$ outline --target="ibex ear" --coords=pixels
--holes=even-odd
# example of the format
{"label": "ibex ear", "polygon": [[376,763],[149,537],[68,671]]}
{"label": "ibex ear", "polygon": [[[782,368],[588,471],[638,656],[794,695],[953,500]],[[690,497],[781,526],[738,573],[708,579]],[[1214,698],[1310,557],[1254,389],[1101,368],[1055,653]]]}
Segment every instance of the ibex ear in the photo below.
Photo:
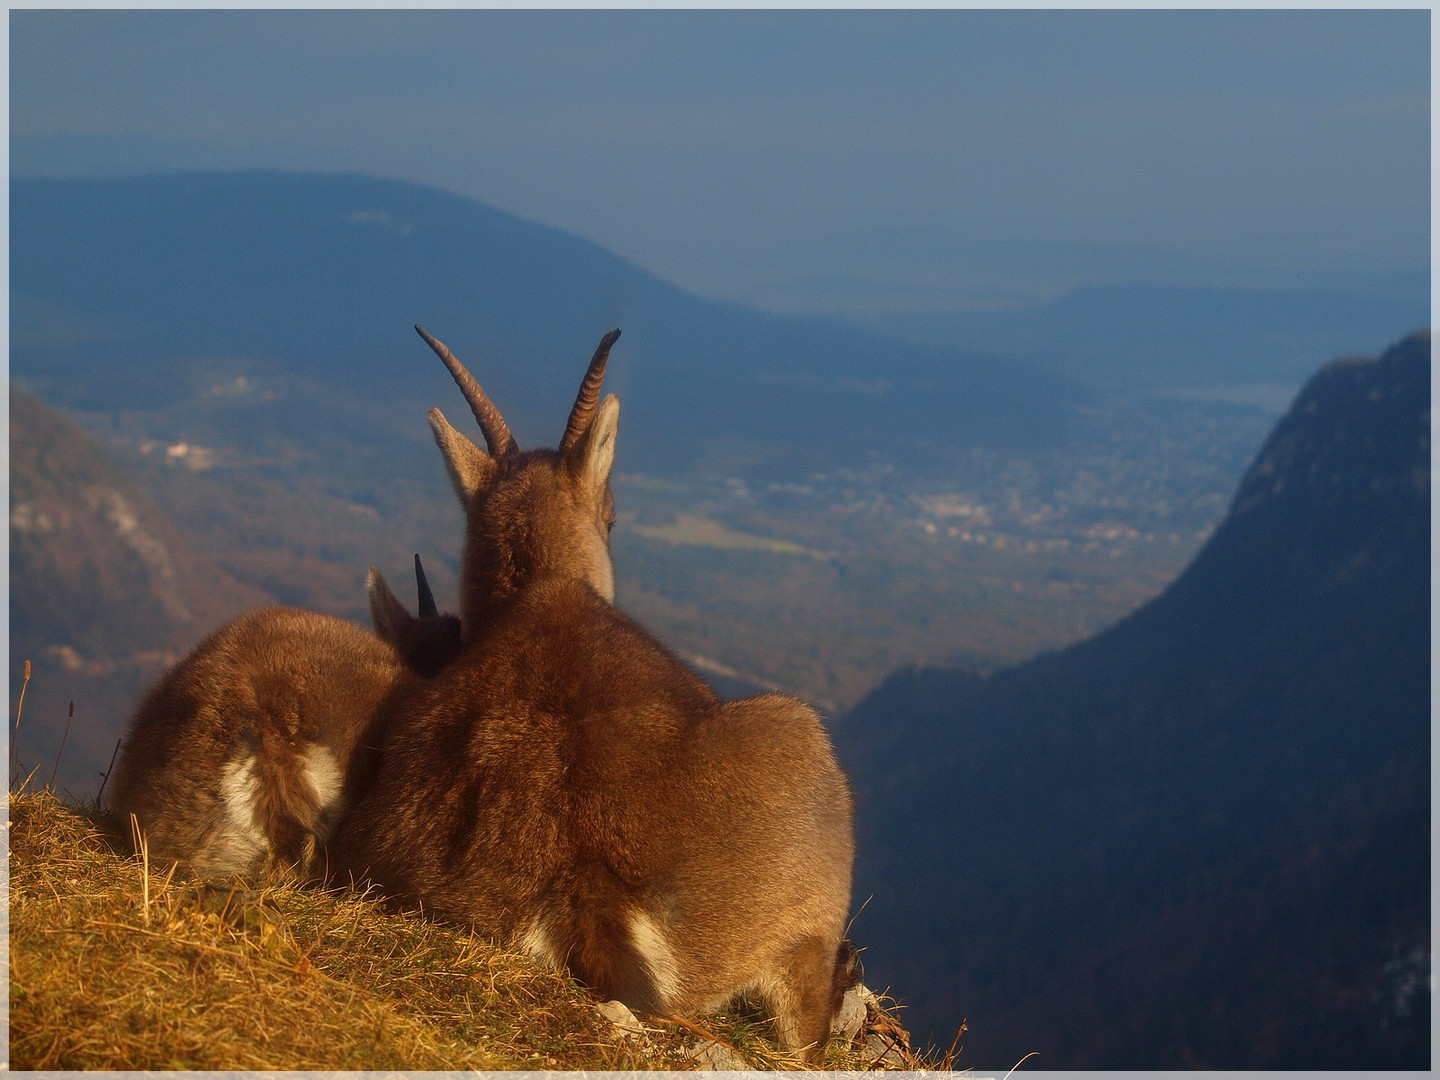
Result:
{"label": "ibex ear", "polygon": [[442,453],[453,487],[463,506],[468,506],[474,494],[492,480],[496,469],[493,459],[450,425],[438,408],[432,408],[427,415],[436,442]]}
{"label": "ibex ear", "polygon": [[613,466],[620,405],[617,396],[609,395],[601,404],[593,421],[586,432],[566,456],[566,464],[592,495],[598,496],[608,479]]}
{"label": "ibex ear", "polygon": [[373,629],[377,637],[393,645],[397,645],[413,623],[413,618],[391,591],[378,569],[371,567],[366,580]]}

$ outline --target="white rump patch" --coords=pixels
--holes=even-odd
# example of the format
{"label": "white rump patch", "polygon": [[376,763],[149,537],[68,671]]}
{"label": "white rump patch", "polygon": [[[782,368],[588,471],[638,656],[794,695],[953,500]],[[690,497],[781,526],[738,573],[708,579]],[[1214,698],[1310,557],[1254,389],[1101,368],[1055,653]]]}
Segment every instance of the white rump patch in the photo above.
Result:
{"label": "white rump patch", "polygon": [[643,960],[659,1000],[667,1007],[678,999],[680,987],[679,971],[672,951],[659,928],[646,912],[638,911],[632,915],[630,925],[632,944]]}
{"label": "white rump patch", "polygon": [[337,817],[343,810],[341,803],[343,790],[344,776],[336,757],[321,744],[309,744],[302,756],[304,775],[316,797],[320,818]]}
{"label": "white rump patch", "polygon": [[520,948],[526,953],[539,959],[557,969],[563,967],[563,960],[557,954],[549,934],[541,920],[537,917],[531,924],[519,941]]}
{"label": "white rump patch", "polygon": [[259,783],[256,773],[256,760],[252,754],[234,759],[223,768],[220,781],[220,791],[225,813],[226,825],[225,833],[229,852],[217,854],[217,860],[224,866],[242,870],[248,867],[254,856],[269,849],[268,839],[256,821],[256,807]]}

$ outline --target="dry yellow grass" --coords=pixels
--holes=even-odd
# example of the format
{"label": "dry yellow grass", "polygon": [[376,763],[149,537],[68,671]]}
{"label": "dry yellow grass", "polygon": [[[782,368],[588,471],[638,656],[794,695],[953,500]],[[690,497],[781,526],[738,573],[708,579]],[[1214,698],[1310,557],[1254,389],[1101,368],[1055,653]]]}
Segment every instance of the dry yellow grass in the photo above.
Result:
{"label": "dry yellow grass", "polygon": [[[737,1012],[703,1020],[704,1038],[693,1024],[646,1017],[643,1037],[628,1037],[595,1012],[595,1000],[570,979],[457,928],[387,911],[371,898],[283,884],[256,889],[199,885],[114,850],[90,814],[64,805],[47,791],[10,796],[10,1056],[13,1069],[126,1069],[609,1070],[694,1068],[693,1047],[711,1037],[731,1046],[752,1068],[798,1068],[764,1038],[764,1023]],[[831,1046],[828,1068],[874,1068],[875,1052]],[[878,1011],[868,1028],[903,1035],[893,1019]],[[927,1065],[909,1054],[893,1053],[885,1064],[913,1069]]]}

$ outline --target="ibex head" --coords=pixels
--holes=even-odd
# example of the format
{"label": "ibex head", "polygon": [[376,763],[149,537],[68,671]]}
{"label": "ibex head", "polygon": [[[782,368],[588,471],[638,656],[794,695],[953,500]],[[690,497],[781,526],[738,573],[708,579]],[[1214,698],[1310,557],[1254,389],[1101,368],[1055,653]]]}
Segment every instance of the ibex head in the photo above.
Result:
{"label": "ibex head", "polygon": [[418,553],[414,557],[418,599],[418,617],[412,616],[391,590],[378,569],[371,567],[366,578],[372,623],[376,635],[394,647],[406,665],[420,675],[432,677],[459,654],[461,646],[461,626],[458,617],[439,614]]}
{"label": "ibex head", "polygon": [[429,421],[467,518],[465,551],[461,569],[461,619],[466,639],[525,584],[549,576],[585,580],[605,601],[614,601],[614,578],[607,537],[615,519],[610,483],[620,403],[614,395],[598,400],[605,364],[620,329],[606,333],[590,362],[557,450],[521,451],[498,409],[446,346],[417,326],[417,331],[444,362],[467,400],[485,438],[488,454],[451,426],[438,408],[429,410]]}

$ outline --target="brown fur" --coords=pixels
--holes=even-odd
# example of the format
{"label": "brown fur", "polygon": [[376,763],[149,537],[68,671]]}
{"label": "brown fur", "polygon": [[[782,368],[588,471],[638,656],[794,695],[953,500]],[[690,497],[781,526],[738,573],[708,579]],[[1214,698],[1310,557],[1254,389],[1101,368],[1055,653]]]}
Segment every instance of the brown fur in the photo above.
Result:
{"label": "brown fur", "polygon": [[370,572],[371,603],[385,608],[386,620],[376,622],[377,637],[344,620],[295,609],[269,608],[248,614],[221,628],[162,678],[137,706],[116,771],[111,807],[119,829],[128,836],[132,813],[145,837],[152,862],[181,862],[203,876],[305,873],[337,821],[373,775],[377,727],[395,699],[407,693],[420,674],[436,671],[459,650],[459,621],[450,615],[416,619],[401,607],[377,571]]}
{"label": "brown fur", "polygon": [[407,666],[422,676],[432,677],[459,654],[461,647],[461,624],[457,616],[427,612],[426,598],[429,592],[416,556],[417,582],[421,596],[419,618],[411,615],[395,596],[378,570],[372,567],[367,578],[372,624],[376,635],[393,646]]}
{"label": "brown fur", "polygon": [[701,1013],[749,990],[770,1003],[781,1043],[820,1056],[836,1008],[853,857],[850,795],[819,717],[799,701],[773,695],[726,703],[609,601],[613,586],[606,538],[613,513],[608,481],[619,405],[610,397],[568,451],[485,455],[432,411],[432,425],[468,517],[461,592],[466,651],[434,680],[397,703],[386,730],[375,782],[331,840],[331,869],[379,883],[393,898],[477,927],[563,965],[601,994],[651,1013]]}

